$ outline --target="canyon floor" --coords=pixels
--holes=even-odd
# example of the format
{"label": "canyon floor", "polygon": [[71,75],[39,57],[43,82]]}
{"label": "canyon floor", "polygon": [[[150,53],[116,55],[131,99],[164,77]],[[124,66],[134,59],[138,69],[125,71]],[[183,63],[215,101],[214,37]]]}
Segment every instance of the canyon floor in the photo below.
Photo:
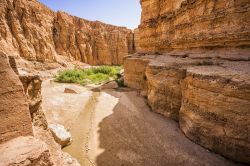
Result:
{"label": "canyon floor", "polygon": [[[140,96],[138,92],[132,89],[125,88],[101,90],[91,87],[85,87],[73,84],[68,84],[56,83],[51,80],[47,80],[43,82],[42,90],[43,102],[43,108],[47,117],[48,123],[58,123],[63,125],[71,132],[73,140],[72,144],[63,149],[76,158],[82,165],[87,166],[95,165],[106,166],[130,165],[143,166],[183,165],[198,166],[202,165],[211,166],[238,165],[216,154],[212,153],[187,139],[180,130],[177,123],[170,119],[165,118],[160,115],[153,113],[147,105],[146,100]],[[76,94],[63,93],[65,88],[70,88],[77,92]]]}

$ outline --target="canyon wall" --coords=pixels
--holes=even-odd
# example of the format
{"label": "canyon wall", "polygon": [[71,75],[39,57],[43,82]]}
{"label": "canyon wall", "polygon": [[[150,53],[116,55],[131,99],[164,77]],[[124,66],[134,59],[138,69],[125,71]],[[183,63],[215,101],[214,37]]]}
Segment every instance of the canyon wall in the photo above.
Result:
{"label": "canyon wall", "polygon": [[126,59],[124,65],[124,77],[125,85],[140,90],[141,94],[147,98],[149,106],[156,112],[168,118],[176,120],[180,125],[180,127],[184,134],[193,141],[215,152],[237,161],[249,163],[250,145],[249,135],[250,117],[250,61],[232,61],[217,59],[210,59],[186,57],[173,55],[151,55],[137,56],[135,55]]}
{"label": "canyon wall", "polygon": [[239,162],[250,163],[250,139],[249,135],[250,117],[250,35],[250,0],[245,0],[141,0],[142,10],[141,23],[138,30],[135,31],[135,46],[137,54],[126,58],[124,65],[124,77],[125,85],[139,90],[143,96],[147,98],[149,106],[156,112],[168,118],[176,120],[179,124],[180,128],[187,137],[198,144],[215,152]]}
{"label": "canyon wall", "polygon": [[23,92],[23,88],[21,83],[18,77],[9,65],[7,55],[0,53],[0,109],[0,119],[1,123],[0,128],[0,144],[18,136],[24,136],[33,135],[32,126],[30,122],[31,120],[29,109],[27,102],[26,97]]}
{"label": "canyon wall", "polygon": [[41,95],[41,79],[36,75],[27,73],[18,75],[18,71],[16,67],[14,59],[12,57],[8,57],[3,53],[0,52],[0,119],[1,123],[0,128],[0,166],[18,165],[27,166],[40,165],[49,166],[53,165],[78,166],[80,165],[77,160],[61,150],[61,146],[56,143],[51,134],[47,129],[47,123],[46,118],[41,107],[42,100]]}
{"label": "canyon wall", "polygon": [[28,60],[44,62],[53,62],[60,61],[57,55],[61,55],[65,57],[69,60],[75,60],[94,65],[103,64],[123,64],[123,57],[133,52],[133,35],[132,31],[123,27],[119,27],[106,24],[96,21],[90,21],[69,15],[63,12],[54,12],[36,0],[0,0],[0,50],[13,56],[20,56]]}
{"label": "canyon wall", "polygon": [[141,24],[139,27],[139,33],[141,52],[162,53],[172,51],[188,51],[200,49],[205,49],[212,50],[223,48],[228,48],[228,50],[225,49],[220,55],[213,55],[216,56],[230,56],[227,54],[233,54],[233,56],[242,56],[236,53],[247,54],[249,58],[250,32],[250,24],[249,17],[250,19],[249,0],[217,0],[219,1],[211,0],[141,0],[142,10]]}

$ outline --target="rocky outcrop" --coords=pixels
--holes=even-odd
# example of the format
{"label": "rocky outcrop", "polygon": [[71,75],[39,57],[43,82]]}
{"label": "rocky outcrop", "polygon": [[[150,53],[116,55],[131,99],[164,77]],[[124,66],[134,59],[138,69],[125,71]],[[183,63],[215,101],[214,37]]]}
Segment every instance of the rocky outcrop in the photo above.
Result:
{"label": "rocky outcrop", "polygon": [[23,87],[18,77],[9,65],[7,56],[1,53],[0,54],[0,119],[1,123],[0,128],[0,144],[9,140],[16,137],[21,136],[33,135],[31,121],[31,119],[27,102],[26,97],[23,91]]}
{"label": "rocky outcrop", "polygon": [[43,142],[30,136],[28,137],[19,137],[7,142],[4,144],[0,145],[0,154],[1,152],[0,159],[0,165],[3,166],[12,166],[16,165],[21,166],[50,166],[54,165],[51,159],[51,157],[47,145]]}
{"label": "rocky outcrop", "polygon": [[47,129],[47,123],[46,118],[41,106],[42,103],[41,88],[42,81],[38,75],[33,74],[29,73],[24,73],[26,74],[20,74],[19,77],[23,85],[25,94],[26,94],[28,101],[30,114],[32,119],[33,126],[38,126],[44,128],[42,129]]}
{"label": "rocky outcrop", "polygon": [[194,51],[200,53],[204,52],[199,50],[201,49],[212,50],[221,50],[221,48],[228,48],[219,54],[215,53],[209,55],[214,57],[218,56],[228,58],[232,55],[238,57],[242,56],[239,54],[248,54],[249,59],[250,31],[250,20],[249,22],[250,14],[249,0],[222,0],[218,1],[210,0],[141,0],[142,10],[141,23],[139,27],[139,44],[142,52],[160,53],[183,50],[190,52]]}
{"label": "rocky outcrop", "polygon": [[138,59],[140,58],[136,58],[132,57],[131,58],[127,58],[124,64],[125,73],[124,78],[125,81],[127,86],[137,89],[143,90],[147,90],[146,80],[146,76],[145,74],[146,68],[148,64],[153,57],[149,57]]}
{"label": "rocky outcrop", "polygon": [[[188,138],[201,145],[227,157],[237,161],[250,163],[248,155],[250,152],[249,133],[250,117],[249,106],[250,100],[249,96],[250,88],[250,61],[232,61],[217,59],[191,58],[186,55],[157,55],[152,60],[152,56],[136,56],[130,57],[125,60],[125,84],[130,87],[138,89],[142,91],[146,91],[148,103],[154,111],[172,119],[179,121],[180,127]],[[138,65],[134,70],[135,63],[144,65]],[[138,80],[133,78],[142,78]],[[136,70],[141,72],[133,72]]]}
{"label": "rocky outcrop", "polygon": [[249,129],[250,121],[250,76],[250,63],[235,63],[230,62],[219,65],[221,66],[202,66],[189,68],[187,71],[187,75],[182,84],[182,105],[180,111],[180,126],[185,135],[195,142],[216,152],[224,155],[235,160],[249,163],[250,147]]}
{"label": "rocky outcrop", "polygon": [[231,0],[223,0],[219,1],[209,0],[141,0],[142,10],[141,23],[139,27],[139,31],[135,31],[135,43],[137,54],[125,60],[125,77],[124,75],[125,84],[133,88],[139,89],[148,99],[148,103],[154,111],[179,122],[181,129],[188,138],[197,143],[215,152],[240,162],[250,163],[249,157],[250,149],[249,131],[250,119],[249,105],[250,101],[249,95],[250,89],[250,48],[250,16],[250,6],[248,0],[237,1]]}
{"label": "rocky outcrop", "polygon": [[93,22],[69,15],[63,12],[54,12],[36,0],[2,0],[0,3],[0,50],[14,56],[21,56],[28,60],[46,62],[52,62],[59,61],[58,55],[66,56],[68,60],[76,60],[87,63],[96,65],[101,64],[123,64],[123,57],[133,52],[133,35],[132,31],[125,28],[105,24],[98,21]]}
{"label": "rocky outcrop", "polygon": [[[0,119],[1,123],[0,128],[0,166],[20,165],[24,166],[41,165],[47,166],[56,165],[65,165],[78,166],[80,165],[76,160],[66,153],[62,152],[61,148],[54,140],[52,136],[47,130],[47,122],[41,107],[41,80],[38,76],[31,74],[22,74],[18,77],[11,67],[8,58],[4,53],[0,53],[0,104]],[[14,62],[13,58],[10,62]]]}

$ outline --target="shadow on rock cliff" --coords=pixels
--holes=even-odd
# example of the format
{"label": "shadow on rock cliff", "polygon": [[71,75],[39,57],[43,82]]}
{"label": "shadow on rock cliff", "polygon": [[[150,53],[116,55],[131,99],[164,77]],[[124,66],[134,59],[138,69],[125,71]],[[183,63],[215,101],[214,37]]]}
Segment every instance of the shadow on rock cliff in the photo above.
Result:
{"label": "shadow on rock cliff", "polygon": [[228,165],[236,165],[228,161],[218,155],[211,153],[187,139],[178,128],[178,124],[170,119],[166,119],[161,116],[150,111],[144,99],[135,92],[133,91],[116,91],[110,90],[106,93],[119,98],[119,101],[113,110],[113,114],[105,118],[99,125],[99,136],[100,146],[99,148],[104,149],[104,152],[99,155],[96,160],[96,164],[99,166],[114,166],[125,165],[146,166],[181,165],[190,165],[194,166],[207,165],[219,166]]}

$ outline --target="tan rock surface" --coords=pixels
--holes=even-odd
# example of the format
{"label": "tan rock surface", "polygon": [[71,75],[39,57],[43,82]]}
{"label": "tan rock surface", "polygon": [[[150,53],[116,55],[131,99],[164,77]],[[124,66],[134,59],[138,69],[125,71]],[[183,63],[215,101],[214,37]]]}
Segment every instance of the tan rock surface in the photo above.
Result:
{"label": "tan rock surface", "polygon": [[[250,124],[249,101],[250,49],[250,19],[249,0],[244,0],[240,1],[228,0],[215,1],[211,0],[141,0],[142,12],[140,28],[135,33],[135,45],[140,56],[129,58],[125,60],[125,84],[131,87],[139,89],[147,93],[148,103],[154,111],[171,118],[180,121],[180,126],[184,133],[192,140],[197,143],[218,153],[237,161],[249,163],[249,131],[248,127]],[[149,58],[154,56],[144,55],[152,53],[157,54],[154,58],[149,60]],[[143,66],[136,64],[141,64],[148,60],[147,64]],[[143,82],[141,77],[145,77]],[[139,70],[143,72],[135,72]]]}
{"label": "tan rock surface", "polygon": [[11,140],[5,143],[0,145],[0,165],[3,166],[50,166],[54,165],[51,159],[51,157],[47,145],[43,142],[30,136],[28,137],[19,137]]}
{"label": "tan rock surface", "polygon": [[[250,150],[249,137],[250,114],[249,110],[250,106],[249,90],[250,76],[250,61],[232,61],[216,59],[191,58],[184,56],[177,56],[161,55],[149,60],[150,56],[136,56],[126,59],[125,64],[125,84],[132,88],[138,87],[143,91],[147,90],[148,103],[154,111],[163,115],[171,118],[180,122],[180,127],[187,137],[199,144],[205,147],[234,160],[247,163],[249,162],[249,148]],[[135,63],[139,64],[144,62],[149,61],[147,65],[142,67],[138,65],[136,70],[142,70],[146,73],[130,72]],[[139,81],[133,78],[141,78],[143,75],[147,75],[145,81]]]}
{"label": "tan rock surface", "polygon": [[137,58],[131,57],[127,57],[124,63],[124,77],[125,85],[130,87],[133,88],[141,90],[147,90],[146,77],[145,73],[146,69],[147,66],[151,59],[155,57]]}
{"label": "tan rock surface", "polygon": [[[182,89],[182,106],[180,112],[180,126],[183,132],[193,141],[218,153],[226,156],[235,160],[250,163],[250,140],[249,136],[250,132],[249,128],[250,124],[250,62],[235,64],[230,63],[219,66],[212,66],[208,67],[204,66],[198,67],[193,67],[187,70],[187,76],[183,82]],[[228,67],[233,66],[234,68]]]}
{"label": "tan rock surface", "polygon": [[69,15],[63,12],[54,12],[36,0],[2,0],[0,3],[0,50],[12,55],[24,57],[25,59],[45,62],[43,61],[50,62],[60,61],[59,55],[64,56],[71,60],[76,60],[91,64],[122,64],[123,60],[123,57],[133,52],[133,35],[132,31],[127,29],[124,27],[118,27],[102,23],[97,21],[93,22]]}
{"label": "tan rock surface", "polygon": [[42,109],[41,104],[42,104],[41,87],[42,81],[39,76],[34,74],[28,73],[24,74],[20,74],[19,77],[23,85],[24,89],[24,91],[28,99],[29,109],[31,116],[33,125],[36,126],[43,127],[41,128],[47,129],[47,123],[46,118]]}
{"label": "tan rock surface", "polygon": [[139,27],[139,45],[143,52],[165,52],[181,50],[185,50],[189,52],[192,50],[202,49],[211,50],[221,50],[221,48],[226,48],[229,50],[225,50],[220,55],[216,54],[212,55],[230,58],[233,53],[234,58],[243,56],[236,53],[241,47],[241,51],[244,56],[249,58],[250,32],[250,20],[249,0],[219,0],[221,1],[208,0],[141,0],[142,10],[141,23]]}
{"label": "tan rock surface", "polygon": [[32,130],[31,119],[28,105],[26,97],[21,83],[18,77],[8,64],[8,59],[4,54],[0,53],[0,109],[0,119],[1,123],[0,128],[0,143],[7,141],[11,139],[19,136],[23,136],[32,135]]}

